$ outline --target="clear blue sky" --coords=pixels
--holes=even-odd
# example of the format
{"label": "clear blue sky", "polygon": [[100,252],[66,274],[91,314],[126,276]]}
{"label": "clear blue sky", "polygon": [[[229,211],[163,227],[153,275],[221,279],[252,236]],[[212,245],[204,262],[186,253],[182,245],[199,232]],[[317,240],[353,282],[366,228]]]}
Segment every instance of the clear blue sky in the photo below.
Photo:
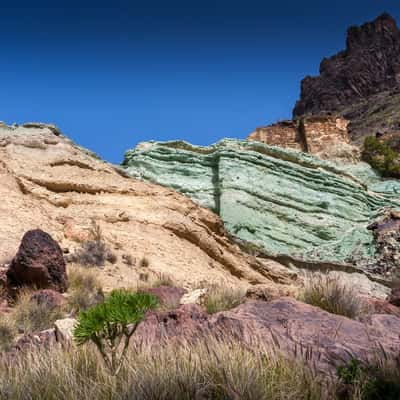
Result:
{"label": "clear blue sky", "polygon": [[120,162],[125,150],[144,140],[184,139],[196,144],[210,144],[224,137],[243,138],[256,127],[289,117],[299,92],[301,78],[308,74],[317,74],[321,58],[332,54],[344,47],[346,27],[373,19],[386,10],[400,20],[400,0],[360,0],[312,1],[264,0],[178,1],[174,0],[93,2],[85,1],[1,1],[0,16],[0,62],[1,70],[0,119],[8,123],[34,121],[54,123],[76,142],[91,149],[111,162]]}

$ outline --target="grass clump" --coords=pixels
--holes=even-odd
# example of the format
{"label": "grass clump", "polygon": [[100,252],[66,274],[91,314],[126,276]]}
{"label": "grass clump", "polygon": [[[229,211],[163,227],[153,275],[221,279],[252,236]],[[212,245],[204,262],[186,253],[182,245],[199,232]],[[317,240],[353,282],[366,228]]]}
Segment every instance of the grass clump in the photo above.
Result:
{"label": "grass clump", "polygon": [[379,399],[392,400],[396,400],[400,399],[400,356],[396,357],[389,357],[383,350],[377,359],[370,362],[366,362],[353,358],[349,362],[344,365],[339,367],[337,371],[341,384],[341,398],[355,400],[375,400]]}
{"label": "grass clump", "polygon": [[218,340],[209,337],[194,344],[169,342],[155,348],[131,346],[127,354],[126,360],[117,376],[111,376],[103,363],[99,362],[99,354],[91,350],[91,345],[71,349],[56,348],[50,351],[44,350],[20,355],[8,364],[0,364],[0,398],[9,400],[18,399],[71,400],[126,400],[130,399],[151,400],[189,400],[193,399],[236,400],[279,400],[283,399],[304,400],[312,400],[335,399],[334,384],[326,387],[320,378],[302,363],[295,360],[286,360],[276,355],[268,354],[263,348],[251,350],[239,342],[227,338]]}
{"label": "grass clump", "polygon": [[219,286],[216,285],[209,288],[204,298],[204,302],[203,304],[207,312],[211,314],[221,311],[225,311],[233,308],[239,305],[244,301],[245,297],[245,289],[237,287]]}
{"label": "grass clump", "polygon": [[147,293],[135,293],[124,290],[113,290],[103,303],[100,303],[79,315],[77,325],[74,331],[74,337],[75,341],[78,345],[82,345],[88,342],[92,342],[97,348],[105,364],[113,375],[117,375],[121,369],[124,358],[127,351],[130,339],[140,323],[144,318],[146,311],[157,306],[157,301],[155,297]]}
{"label": "grass clump", "polygon": [[169,287],[175,286],[175,283],[173,279],[170,275],[164,273],[161,273],[157,274],[155,279],[152,281],[150,286],[152,287],[167,286],[171,286]]}
{"label": "grass clump", "polygon": [[144,256],[144,257],[141,258],[139,263],[139,267],[144,268],[148,268],[150,266],[150,262],[148,258]]}
{"label": "grass clump", "polygon": [[17,333],[16,327],[14,322],[10,316],[6,314],[2,314],[0,317],[0,352],[4,352],[10,350],[12,344]]}
{"label": "grass clump", "polygon": [[375,137],[371,136],[366,138],[365,138],[363,151],[362,152],[362,160],[368,163],[383,176],[388,177],[400,178],[400,154],[391,148],[389,144]]}
{"label": "grass clump", "polygon": [[32,291],[24,290],[19,294],[10,314],[10,317],[20,333],[31,333],[44,330],[52,327],[53,323],[58,319],[64,318],[65,313],[62,307],[54,305],[52,306],[46,302],[39,302],[32,299]]}
{"label": "grass clump", "polygon": [[305,285],[303,292],[300,296],[300,300],[311,305],[318,307],[333,314],[341,315],[351,318],[355,318],[361,314],[363,310],[362,303],[356,291],[351,287],[345,284],[341,278],[335,274],[314,274],[308,276]]}
{"label": "grass clump", "polygon": [[77,250],[72,254],[67,257],[67,262],[74,262],[84,266],[97,266],[99,267],[104,266],[107,261],[113,264],[117,262],[117,257],[111,250],[104,240],[103,235],[101,229],[98,224],[93,223],[91,231],[92,238],[94,239],[83,242],[81,248]]}
{"label": "grass clump", "polygon": [[104,295],[101,283],[96,274],[93,270],[81,267],[77,265],[69,265],[67,270],[69,283],[69,291],[68,302],[70,309],[73,314],[78,313],[87,309],[104,300]]}

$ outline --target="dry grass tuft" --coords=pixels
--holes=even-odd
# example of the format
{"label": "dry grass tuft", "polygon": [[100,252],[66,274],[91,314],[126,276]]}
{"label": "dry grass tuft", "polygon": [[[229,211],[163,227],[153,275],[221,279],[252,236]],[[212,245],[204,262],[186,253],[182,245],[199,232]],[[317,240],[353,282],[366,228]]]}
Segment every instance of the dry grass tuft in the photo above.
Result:
{"label": "dry grass tuft", "polygon": [[205,296],[204,301],[204,306],[207,312],[211,314],[221,311],[225,311],[233,308],[239,305],[244,302],[245,298],[245,290],[239,287],[219,286],[216,285],[209,288]]}
{"label": "dry grass tuft", "polygon": [[139,262],[139,267],[144,268],[148,268],[150,266],[150,262],[148,258],[145,256],[141,258]]}
{"label": "dry grass tuft", "polygon": [[76,265],[68,265],[67,270],[69,285],[69,290],[68,303],[72,313],[77,313],[86,309],[104,300],[104,295],[101,283],[94,270],[89,269]]}
{"label": "dry grass tuft", "polygon": [[156,278],[150,282],[150,286],[152,287],[167,286],[175,286],[175,283],[173,279],[170,275],[163,273],[158,273],[156,276]]}
{"label": "dry grass tuft", "polygon": [[85,346],[81,349],[56,349],[20,355],[8,365],[0,365],[0,398],[9,399],[80,400],[127,399],[154,400],[207,399],[276,400],[280,399],[309,400],[334,399],[332,392],[334,386],[324,387],[320,379],[298,361],[285,359],[268,354],[262,348],[251,351],[237,341],[206,338],[206,340],[190,345],[186,343],[167,343],[156,350],[151,348],[132,349],[118,377],[110,376],[91,346]]}
{"label": "dry grass tuft", "polygon": [[351,318],[355,318],[361,315],[364,309],[362,301],[355,290],[351,287],[345,284],[341,278],[335,274],[311,274],[307,277],[304,289],[299,298],[301,301],[320,308],[333,314],[345,316]]}
{"label": "dry grass tuft", "polygon": [[9,350],[16,336],[17,332],[16,326],[15,326],[14,322],[10,316],[6,314],[2,314],[1,316],[0,314],[0,352],[7,351]]}
{"label": "dry grass tuft", "polygon": [[31,299],[32,294],[31,290],[26,289],[20,292],[9,316],[10,317],[20,333],[31,333],[51,328],[55,320],[63,318],[65,315],[63,308],[57,306],[51,307],[46,303],[39,303]]}
{"label": "dry grass tuft", "polygon": [[104,238],[100,227],[94,222],[91,230],[93,239],[82,243],[81,248],[77,250],[72,254],[66,257],[67,261],[70,262],[77,263],[84,266],[97,266],[99,267],[104,266],[107,261],[113,264],[117,262],[117,256],[111,250],[104,240]]}

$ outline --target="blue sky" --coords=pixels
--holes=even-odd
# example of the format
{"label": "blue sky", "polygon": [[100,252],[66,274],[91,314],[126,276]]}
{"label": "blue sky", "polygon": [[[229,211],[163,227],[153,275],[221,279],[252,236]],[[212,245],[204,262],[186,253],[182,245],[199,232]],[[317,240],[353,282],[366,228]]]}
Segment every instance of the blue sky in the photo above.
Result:
{"label": "blue sky", "polygon": [[245,138],[255,127],[289,117],[299,93],[301,77],[317,74],[320,60],[344,48],[346,27],[371,20],[386,10],[400,21],[400,0],[294,1],[258,1],[252,0],[188,1],[82,1],[54,2],[38,1],[1,1],[0,16],[0,119],[8,123],[34,121],[54,123],[69,137],[108,160],[116,163],[121,161],[125,150],[144,140],[184,139],[196,144],[210,144],[224,137]]}

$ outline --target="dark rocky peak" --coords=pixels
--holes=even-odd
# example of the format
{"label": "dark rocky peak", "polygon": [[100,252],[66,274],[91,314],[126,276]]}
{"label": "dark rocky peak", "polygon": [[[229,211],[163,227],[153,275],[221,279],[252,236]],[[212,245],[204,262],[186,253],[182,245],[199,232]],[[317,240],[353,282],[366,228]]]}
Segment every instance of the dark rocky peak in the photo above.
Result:
{"label": "dark rocky peak", "polygon": [[301,95],[293,111],[294,117],[331,113],[343,116],[350,121],[349,130],[351,138],[357,141],[363,136],[373,134],[378,130],[389,130],[398,125],[398,108],[397,96],[400,92],[400,32],[395,21],[390,15],[385,13],[380,16],[372,22],[368,22],[359,27],[348,28],[346,49],[331,57],[323,59],[320,66],[320,75],[316,77],[305,76],[301,84]]}
{"label": "dark rocky peak", "polygon": [[377,18],[372,22],[368,22],[359,27],[357,26],[353,26],[348,29],[346,43],[348,52],[356,50],[360,48],[369,48],[370,46],[374,47],[376,44],[383,43],[388,45],[399,40],[399,30],[393,17],[386,13],[384,13]]}

